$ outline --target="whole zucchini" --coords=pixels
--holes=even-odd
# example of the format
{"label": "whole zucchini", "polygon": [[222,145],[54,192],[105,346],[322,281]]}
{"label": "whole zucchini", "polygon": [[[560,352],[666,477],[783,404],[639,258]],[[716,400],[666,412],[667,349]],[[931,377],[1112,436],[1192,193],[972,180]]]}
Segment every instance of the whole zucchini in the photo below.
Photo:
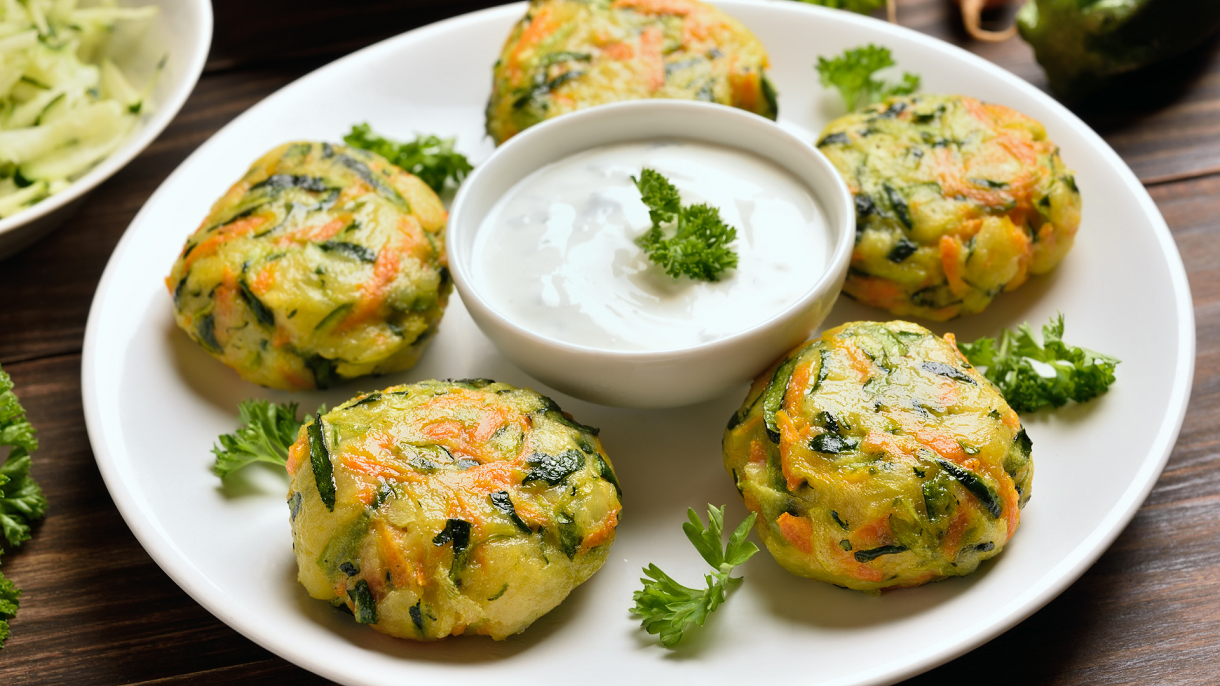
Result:
{"label": "whole zucchini", "polygon": [[1078,100],[1101,88],[1117,76],[1184,53],[1220,29],[1220,3],[1216,0],[1029,0],[1017,14],[1020,35],[1034,48],[1037,60],[1045,70],[1052,90],[1063,100]]}

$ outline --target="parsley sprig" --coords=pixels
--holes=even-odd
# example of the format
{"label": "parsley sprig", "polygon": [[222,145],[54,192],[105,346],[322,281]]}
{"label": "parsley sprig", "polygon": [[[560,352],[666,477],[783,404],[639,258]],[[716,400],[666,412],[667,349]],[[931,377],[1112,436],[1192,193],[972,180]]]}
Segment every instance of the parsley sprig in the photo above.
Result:
{"label": "parsley sprig", "polygon": [[910,94],[919,89],[921,81],[920,76],[904,71],[901,82],[893,83],[873,78],[874,73],[896,64],[889,49],[871,44],[847,50],[840,56],[828,59],[819,56],[817,68],[823,87],[835,87],[839,92],[848,110],[852,111],[879,102],[889,96]]}
{"label": "parsley sprig", "polygon": [[370,151],[385,157],[388,161],[417,176],[439,194],[450,180],[454,186],[460,185],[473,168],[465,156],[454,150],[455,138],[443,139],[433,135],[419,135],[411,142],[402,143],[389,140],[374,133],[368,123],[353,126],[351,131],[344,138],[345,144]]}
{"label": "parsley sprig", "polygon": [[996,339],[984,337],[972,343],[959,343],[958,347],[972,365],[986,368],[984,374],[1001,392],[1010,406],[1018,412],[1031,412],[1047,405],[1060,408],[1070,400],[1085,402],[1105,392],[1115,380],[1114,371],[1119,359],[1087,349],[1063,343],[1064,318],[1061,313],[1042,329],[1043,343],[1039,344],[1030,325],[1024,322],[1015,332],[1005,329],[996,343]]}
{"label": "parsley sprig", "polygon": [[642,617],[642,625],[649,634],[658,634],[662,644],[671,648],[680,641],[686,628],[692,623],[702,626],[707,617],[727,599],[727,592],[741,583],[742,577],[730,577],[732,570],[758,552],[757,546],[744,540],[754,523],[755,514],[751,513],[737,528],[731,536],[726,548],[721,549],[724,507],[716,508],[708,504],[708,525],[706,529],[694,509],[688,509],[689,521],[683,524],[685,534],[705,561],[716,571],[705,576],[707,589],[690,588],[680,584],[652,563],[643,570],[647,578],[642,578],[643,589],[634,593],[635,606],[631,612]]}
{"label": "parsley sprig", "polygon": [[886,6],[886,0],[799,0],[804,3],[851,11],[863,14],[868,14],[878,9]]}
{"label": "parsley sprig", "polygon": [[[649,211],[652,228],[636,240],[652,262],[662,267],[668,275],[676,279],[683,275],[702,281],[718,281],[724,272],[737,266],[739,256],[727,245],[737,239],[736,229],[724,223],[718,209],[707,204],[698,204],[683,207],[678,189],[663,175],[652,169],[644,168],[639,177],[631,177]],[[667,237],[665,228],[672,223],[672,237]]]}
{"label": "parsley sprig", "polygon": [[10,631],[7,621],[15,617],[19,607],[19,598],[22,591],[0,573],[0,649],[2,649],[5,641],[10,636]]}
{"label": "parsley sprig", "polygon": [[297,403],[280,404],[265,400],[249,399],[240,403],[239,412],[242,425],[232,434],[224,434],[218,437],[219,445],[214,445],[212,451],[216,458],[213,472],[223,478],[235,471],[256,462],[264,462],[284,467],[287,461],[289,449],[296,439],[302,420],[297,419],[298,409]]}
{"label": "parsley sprig", "polygon": [[[40,487],[30,476],[31,455],[38,447],[34,429],[26,419],[24,410],[13,391],[12,379],[0,368],[0,447],[9,447],[9,454],[0,467],[0,531],[7,546],[17,546],[30,538],[31,524],[46,515],[47,501]],[[10,632],[7,621],[15,616],[19,606],[20,590],[0,573],[0,649]]]}

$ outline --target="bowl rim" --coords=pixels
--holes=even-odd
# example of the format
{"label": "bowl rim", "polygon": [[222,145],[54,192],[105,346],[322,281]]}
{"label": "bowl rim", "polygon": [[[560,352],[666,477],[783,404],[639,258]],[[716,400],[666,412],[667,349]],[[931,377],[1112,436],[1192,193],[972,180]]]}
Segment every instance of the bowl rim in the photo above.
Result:
{"label": "bowl rim", "polygon": [[[715,103],[657,98],[608,103],[569,113],[539,123],[517,134],[502,144],[466,178],[454,199],[447,228],[446,246],[450,272],[466,307],[476,309],[519,338],[573,355],[596,355],[639,362],[663,361],[681,357],[715,354],[782,325],[787,319],[808,308],[837,283],[848,266],[854,242],[855,213],[851,193],[839,172],[818,148],[776,122],[751,112]],[[822,174],[833,180],[833,186],[824,189],[810,186],[803,176],[770,157],[741,145],[692,137],[718,146],[744,151],[774,164],[795,176],[813,192],[826,217],[826,229],[838,242],[829,253],[823,272],[798,299],[766,319],[727,336],[703,343],[659,350],[620,350],[582,345],[538,334],[501,313],[479,291],[466,271],[465,251],[454,237],[455,231],[479,231],[483,218],[468,230],[459,228],[473,196],[480,191],[481,180],[518,149],[533,145],[546,148],[548,139],[570,129],[595,128],[600,120],[622,116],[634,110],[676,110],[680,113],[723,118],[728,126],[750,126],[787,141],[806,152]],[[541,166],[521,172],[522,180],[548,165],[596,147],[648,140],[680,139],[684,137],[650,134],[645,130],[624,136],[616,140],[587,146],[577,151],[555,156]],[[842,205],[842,221],[836,225],[832,220],[828,200]]]}
{"label": "bowl rim", "polygon": [[[201,76],[212,41],[214,21],[211,3],[207,0],[172,0],[188,7],[188,12],[194,15],[186,24],[196,29],[199,39],[196,50],[191,54],[181,56],[183,68],[182,77],[175,82],[163,102],[159,103],[156,111],[117,149],[64,189],[6,218],[0,219],[0,238],[41,219],[81,198],[123,168],[150,145],[163,131],[182,108]],[[163,6],[165,2],[150,2],[141,4]],[[170,53],[170,60],[176,59],[174,54]]]}

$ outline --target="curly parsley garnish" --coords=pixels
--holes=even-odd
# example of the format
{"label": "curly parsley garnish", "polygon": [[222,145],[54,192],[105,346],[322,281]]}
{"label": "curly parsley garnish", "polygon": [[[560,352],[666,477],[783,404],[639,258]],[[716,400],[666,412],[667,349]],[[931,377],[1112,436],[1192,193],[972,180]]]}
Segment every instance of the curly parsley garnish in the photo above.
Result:
{"label": "curly parsley garnish", "polygon": [[680,641],[686,628],[692,623],[702,626],[707,617],[727,599],[727,592],[741,583],[742,577],[730,577],[732,570],[758,552],[757,546],[744,540],[757,517],[752,513],[739,525],[730,538],[726,549],[721,549],[724,507],[716,508],[708,504],[708,527],[706,529],[693,509],[688,509],[689,521],[683,524],[685,534],[705,561],[714,568],[714,572],[705,576],[707,589],[695,589],[681,585],[653,564],[643,570],[647,577],[642,579],[643,589],[634,593],[635,606],[631,612],[642,617],[642,625],[649,634],[658,634],[662,644],[671,648]]}
{"label": "curly parsley garnish", "polygon": [[920,88],[921,78],[917,75],[905,71],[900,84],[872,78],[875,72],[896,65],[889,49],[870,44],[865,46],[847,50],[840,56],[830,59],[819,57],[816,67],[824,87],[834,86],[839,92],[848,110],[852,111],[879,102],[889,96],[911,94]]}
{"label": "curly parsley garnish", "polygon": [[417,176],[438,193],[444,189],[447,182],[452,181],[454,186],[460,185],[473,168],[465,156],[454,150],[455,138],[444,139],[431,135],[418,135],[414,141],[401,143],[389,140],[374,133],[369,124],[353,125],[351,132],[344,136],[344,142],[351,146],[371,151],[385,157],[388,161]]}
{"label": "curly parsley garnish", "polygon": [[886,0],[799,0],[804,3],[851,11],[863,14],[868,14],[878,9],[886,6]]}
{"label": "curly parsley garnish", "polygon": [[[34,430],[25,417],[25,412],[14,393],[11,378],[0,368],[0,447],[10,447],[9,455],[0,466],[0,530],[3,534],[3,540],[10,546],[17,546],[30,538],[31,524],[46,515],[47,501],[40,487],[30,476],[31,454],[38,446]],[[8,621],[16,615],[21,591],[0,574],[0,649],[9,635]]]}
{"label": "curly parsley garnish", "polygon": [[[649,209],[652,228],[636,240],[637,245],[643,249],[651,261],[664,269],[667,274],[676,279],[683,275],[702,281],[718,281],[724,272],[737,266],[739,256],[727,245],[736,239],[736,229],[724,223],[717,208],[704,204],[682,206],[678,190],[666,177],[655,170],[644,168],[638,178],[632,177],[644,203]],[[672,223],[672,236],[668,238],[664,227]]]}
{"label": "curly parsley garnish", "polygon": [[214,445],[212,452],[217,458],[212,472],[223,478],[235,471],[255,462],[265,462],[280,466],[286,465],[289,449],[296,440],[302,420],[297,419],[298,407],[296,403],[280,404],[265,400],[250,399],[240,403],[239,412],[242,425],[235,433],[218,436],[219,445]]}
{"label": "curly parsley garnish", "polygon": [[984,374],[1001,392],[1010,406],[1018,412],[1031,412],[1047,405],[1059,408],[1071,400],[1085,402],[1105,392],[1115,380],[1114,369],[1120,361],[1116,358],[1090,350],[1063,343],[1064,317],[1060,314],[1042,329],[1043,344],[1038,344],[1033,330],[1027,322],[1019,326],[1016,333],[1004,329],[997,344],[995,339],[984,337],[972,343],[959,343],[958,347],[972,365],[986,368]]}
{"label": "curly parsley garnish", "polygon": [[10,631],[7,621],[15,617],[19,607],[19,598],[22,591],[0,573],[0,649],[2,649],[5,641],[10,636]]}

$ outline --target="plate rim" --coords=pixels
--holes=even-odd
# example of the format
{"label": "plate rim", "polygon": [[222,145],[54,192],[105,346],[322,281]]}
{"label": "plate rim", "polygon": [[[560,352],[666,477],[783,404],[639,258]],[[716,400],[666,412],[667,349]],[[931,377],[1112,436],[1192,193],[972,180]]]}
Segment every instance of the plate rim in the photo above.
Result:
{"label": "plate rim", "polygon": [[[957,658],[1012,628],[1049,603],[1088,570],[1128,525],[1156,483],[1176,444],[1189,403],[1195,366],[1196,332],[1192,295],[1181,254],[1159,209],[1135,174],[1106,141],[1058,101],[1015,74],[964,49],[915,30],[847,12],[781,0],[724,0],[724,4],[758,6],[781,12],[808,13],[866,26],[883,34],[890,32],[982,69],[1051,108],[1108,161],[1145,212],[1166,260],[1179,324],[1178,360],[1169,394],[1170,401],[1147,455],[1134,478],[1097,527],[1045,574],[1022,593],[1010,599],[990,624],[947,636],[922,653],[891,661],[826,683],[835,686],[879,686],[915,676]],[[387,38],[337,59],[292,81],[243,112],[203,142],[164,180],[133,219],[107,263],[90,308],[82,351],[81,386],[86,428],[103,481],[123,519],[147,553],[172,580],[205,609],[246,638],[295,665],[341,683],[371,683],[262,634],[231,611],[212,593],[224,591],[197,569],[160,526],[142,515],[149,504],[122,480],[110,443],[112,432],[104,425],[96,383],[100,319],[110,291],[119,277],[118,265],[134,243],[134,228],[170,185],[216,137],[315,75],[335,69],[402,41],[415,41],[432,33],[459,30],[462,24],[480,22],[494,15],[519,15],[528,3],[517,2],[455,16]]]}

